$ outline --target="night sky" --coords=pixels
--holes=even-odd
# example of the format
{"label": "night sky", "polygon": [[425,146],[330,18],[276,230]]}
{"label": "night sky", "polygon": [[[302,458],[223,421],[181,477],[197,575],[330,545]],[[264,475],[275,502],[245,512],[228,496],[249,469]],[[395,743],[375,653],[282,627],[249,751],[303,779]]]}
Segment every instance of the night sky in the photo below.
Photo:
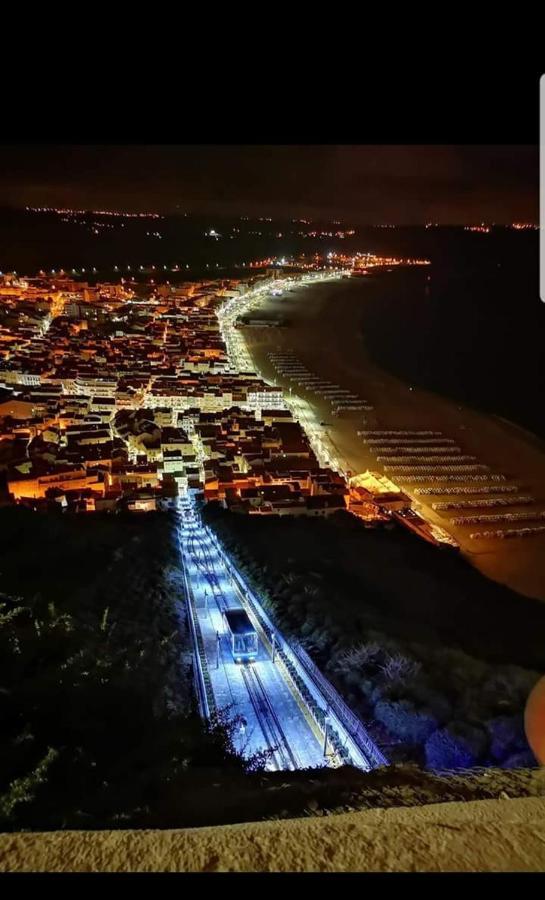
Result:
{"label": "night sky", "polygon": [[60,146],[54,145],[0,146],[0,206],[59,206],[81,209],[122,209],[128,211],[178,212],[283,217],[336,218],[362,224],[418,224],[430,221],[450,223],[538,221],[538,147],[525,145],[501,146],[435,145],[295,146]]}

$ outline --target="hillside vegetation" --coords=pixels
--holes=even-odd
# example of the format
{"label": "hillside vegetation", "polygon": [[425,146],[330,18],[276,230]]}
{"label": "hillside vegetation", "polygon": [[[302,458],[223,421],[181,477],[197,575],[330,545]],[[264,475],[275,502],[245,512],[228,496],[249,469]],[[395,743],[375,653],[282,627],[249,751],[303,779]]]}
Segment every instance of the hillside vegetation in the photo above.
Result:
{"label": "hillside vegetation", "polygon": [[257,519],[230,514],[214,503],[203,509],[207,519],[286,637],[300,642],[367,725],[392,760],[413,760],[434,769],[479,765],[515,767],[535,764],[523,731],[523,710],[528,694],[544,667],[545,607],[484,578],[457,556],[442,553],[407,534],[366,530],[358,520],[342,512],[328,520],[276,518]]}
{"label": "hillside vegetation", "polygon": [[187,789],[196,768],[207,774],[220,768],[244,774],[260,760],[244,761],[235,754],[231,740],[235,721],[227,712],[205,728],[194,708],[188,639],[172,521],[167,515],[70,517],[42,516],[20,508],[0,509],[3,539],[0,549],[0,684],[0,830],[73,828],[136,827],[152,820],[160,824],[168,808],[180,824],[193,812]]}

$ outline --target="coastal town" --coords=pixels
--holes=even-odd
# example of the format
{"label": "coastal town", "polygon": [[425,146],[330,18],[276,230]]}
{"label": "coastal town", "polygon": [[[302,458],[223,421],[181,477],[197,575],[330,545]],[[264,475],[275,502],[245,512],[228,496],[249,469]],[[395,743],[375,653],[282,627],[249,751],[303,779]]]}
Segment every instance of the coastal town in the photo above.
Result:
{"label": "coastal town", "polygon": [[[316,260],[313,267],[284,262],[250,274],[246,280],[223,279],[157,284],[153,280],[88,283],[61,273],[31,277],[4,275],[0,284],[2,311],[0,330],[0,464],[6,475],[6,501],[41,511],[60,510],[81,513],[124,510],[137,513],[174,507],[176,498],[188,490],[199,491],[205,501],[218,500],[234,512],[252,515],[328,516],[347,509],[370,524],[388,522],[393,516],[434,543],[449,543],[448,535],[409,514],[412,500],[393,483],[370,473],[356,477],[345,471],[289,394],[257,373],[240,331],[246,315],[265,298],[320,280],[345,277],[382,261],[359,253],[355,259]],[[384,267],[405,261],[384,259]]]}
{"label": "coastal town", "polygon": [[[270,344],[263,375],[248,347],[248,333],[289,333],[289,299],[314,284],[392,270],[396,266],[427,266],[427,260],[332,252],[296,258],[270,258],[249,263],[244,277],[183,281],[173,269],[173,283],[150,277],[152,271],[107,282],[59,271],[26,278],[13,273],[0,277],[0,469],[4,474],[3,503],[15,503],[35,510],[85,513],[123,510],[136,513],[172,508],[187,491],[197,492],[204,502],[217,501],[233,512],[255,516],[329,516],[345,509],[370,527],[397,526],[440,548],[459,549],[460,525],[466,541],[541,534],[545,527],[534,497],[463,449],[451,435],[431,427],[379,426],[372,400],[308,367],[286,344]],[[357,470],[335,446],[336,421],[364,444],[370,462]],[[266,313],[277,300],[283,315]]]}
{"label": "coastal town", "polygon": [[[2,306],[0,382],[2,386],[0,413],[2,426],[1,465],[6,472],[9,500],[37,510],[57,506],[77,512],[124,509],[141,512],[166,506],[187,487],[204,489],[206,499],[218,497],[243,508],[260,503],[270,509],[288,499],[311,501],[309,509],[326,511],[338,507],[339,478],[321,471],[303,432],[286,409],[281,390],[266,383],[253,372],[237,370],[229,359],[216,313],[230,299],[269,289],[279,273],[255,275],[248,281],[209,281],[170,285],[87,284],[62,275],[31,278],[3,276],[0,291]],[[303,493],[294,489],[298,471]]]}

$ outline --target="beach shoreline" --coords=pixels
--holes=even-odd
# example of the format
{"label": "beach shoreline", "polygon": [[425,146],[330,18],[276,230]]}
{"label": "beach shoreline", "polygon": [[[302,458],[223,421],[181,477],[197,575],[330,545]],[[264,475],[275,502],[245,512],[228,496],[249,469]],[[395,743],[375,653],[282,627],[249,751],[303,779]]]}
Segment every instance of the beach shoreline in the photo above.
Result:
{"label": "beach shoreline", "polygon": [[[260,313],[267,316],[283,316],[290,321],[289,327],[243,328],[244,341],[256,367],[264,377],[305,400],[313,412],[315,423],[326,422],[324,433],[344,468],[356,474],[366,470],[384,471],[356,432],[365,428],[369,430],[402,428],[435,429],[459,442],[465,453],[474,455],[494,472],[503,473],[539,502],[545,481],[545,457],[540,439],[500,417],[476,410],[428,390],[414,387],[376,365],[365,342],[365,280],[340,279],[306,287],[298,286],[279,297],[267,296],[259,306]],[[437,513],[424,496],[414,494],[414,485],[400,484],[415,499],[415,508],[429,520],[447,530],[460,543],[461,553],[483,574],[524,594],[545,601],[545,534],[504,540],[496,538],[470,539],[470,533],[484,530],[483,526],[452,525],[453,513]],[[332,418],[327,400],[291,384],[273,368],[268,353],[290,349],[305,366],[322,377],[358,394],[374,406],[371,412],[348,413],[346,417]],[[387,322],[385,329],[395,327],[395,323]]]}

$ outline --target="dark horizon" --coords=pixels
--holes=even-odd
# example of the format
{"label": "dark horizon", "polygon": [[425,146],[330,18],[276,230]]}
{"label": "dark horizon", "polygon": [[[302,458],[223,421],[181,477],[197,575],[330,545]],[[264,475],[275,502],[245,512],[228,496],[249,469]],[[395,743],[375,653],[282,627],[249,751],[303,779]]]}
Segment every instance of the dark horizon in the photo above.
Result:
{"label": "dark horizon", "polygon": [[239,146],[151,145],[110,146],[104,145],[27,145],[0,145],[0,206],[16,208],[37,207],[178,214],[288,218],[301,217],[328,221],[336,218],[358,225],[422,225],[429,221],[445,225],[524,222],[538,224],[538,146],[522,145],[371,145],[352,146],[314,145]]}

